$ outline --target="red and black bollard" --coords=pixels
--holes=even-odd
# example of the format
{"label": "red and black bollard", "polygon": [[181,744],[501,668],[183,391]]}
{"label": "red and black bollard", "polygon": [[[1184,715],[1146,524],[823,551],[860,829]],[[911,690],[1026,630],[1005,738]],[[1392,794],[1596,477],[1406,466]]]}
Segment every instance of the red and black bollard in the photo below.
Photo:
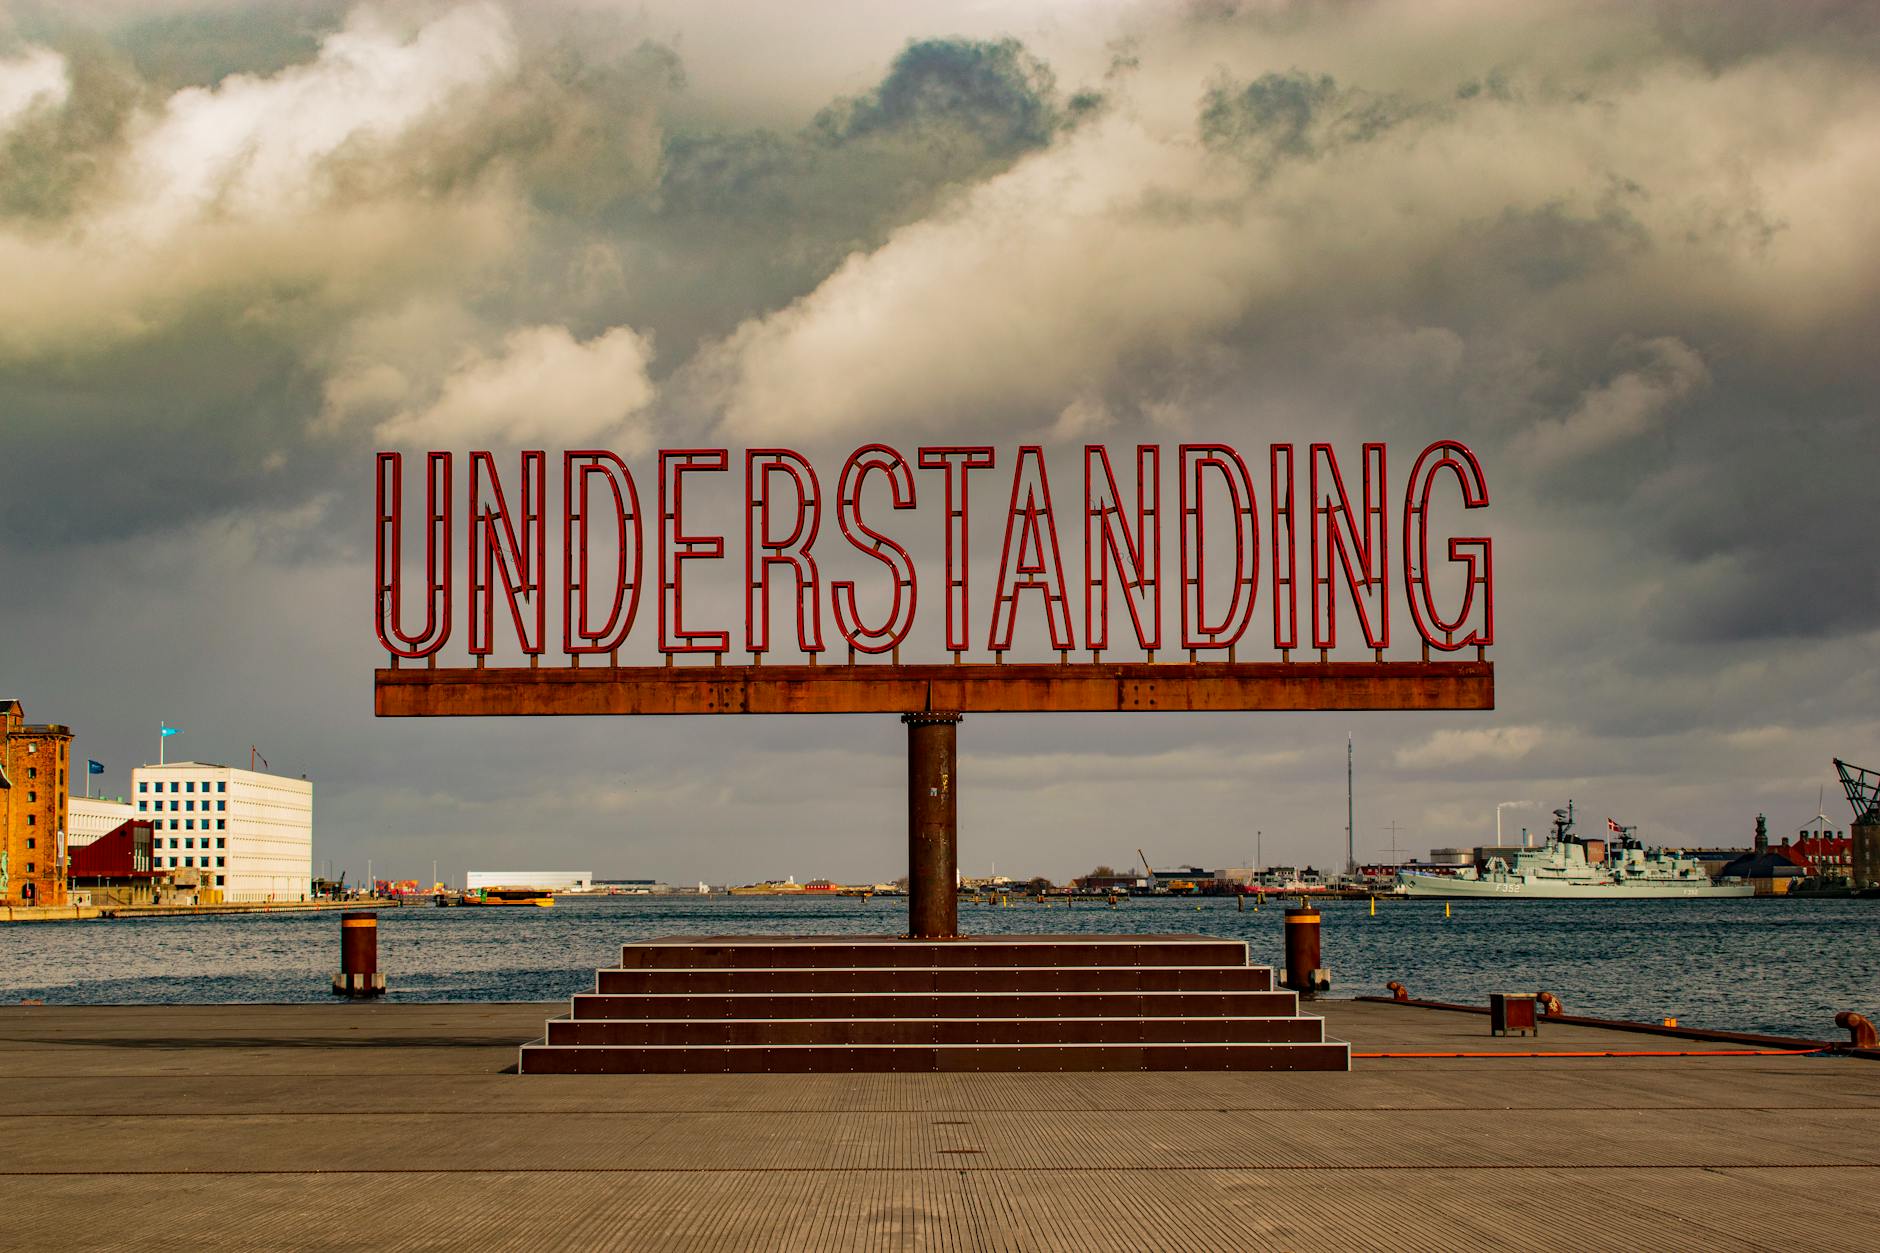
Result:
{"label": "red and black bollard", "polygon": [[377,916],[376,911],[348,911],[341,916],[341,970],[334,975],[332,989],[335,994],[353,997],[370,997],[383,994],[386,988],[385,976],[378,971]]}
{"label": "red and black bollard", "polygon": [[1321,967],[1320,914],[1315,908],[1301,906],[1286,909],[1284,924],[1285,964],[1281,972],[1281,985],[1308,1000],[1331,987],[1329,971]]}

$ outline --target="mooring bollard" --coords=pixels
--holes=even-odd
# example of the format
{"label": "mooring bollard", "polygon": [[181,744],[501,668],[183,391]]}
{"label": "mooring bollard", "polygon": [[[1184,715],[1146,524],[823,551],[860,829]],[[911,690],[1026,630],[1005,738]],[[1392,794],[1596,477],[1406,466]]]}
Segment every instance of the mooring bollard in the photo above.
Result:
{"label": "mooring bollard", "polygon": [[332,989],[335,994],[353,997],[370,997],[382,994],[386,989],[385,976],[378,971],[377,916],[376,911],[355,911],[343,913],[341,921],[341,970],[334,975]]}
{"label": "mooring bollard", "polygon": [[1321,967],[1320,914],[1315,908],[1303,907],[1287,908],[1284,921],[1285,965],[1280,973],[1282,986],[1299,994],[1302,999],[1312,999],[1318,992],[1330,990],[1329,971]]}

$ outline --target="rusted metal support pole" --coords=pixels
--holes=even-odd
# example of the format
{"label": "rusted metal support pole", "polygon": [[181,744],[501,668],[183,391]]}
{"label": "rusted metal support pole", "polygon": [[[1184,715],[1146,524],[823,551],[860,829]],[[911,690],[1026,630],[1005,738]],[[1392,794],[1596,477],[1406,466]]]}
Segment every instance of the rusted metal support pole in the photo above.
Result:
{"label": "rusted metal support pole", "polygon": [[901,719],[908,729],[909,830],[908,879],[909,936],[916,939],[952,939],[958,935],[957,898],[957,728],[962,716],[954,712],[905,713]]}

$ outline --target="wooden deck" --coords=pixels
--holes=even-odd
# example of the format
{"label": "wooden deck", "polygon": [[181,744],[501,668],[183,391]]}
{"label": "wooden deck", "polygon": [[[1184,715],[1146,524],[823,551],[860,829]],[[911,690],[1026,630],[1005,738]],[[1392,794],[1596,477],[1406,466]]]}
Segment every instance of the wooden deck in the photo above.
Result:
{"label": "wooden deck", "polygon": [[1484,1018],[1405,1006],[1321,1001],[1329,1035],[1353,1041],[1353,1073],[559,1077],[505,1074],[554,1005],[353,1005],[0,1009],[0,1171],[6,1174],[0,1248],[328,1248],[1039,1249],[1872,1248],[1880,1204],[1880,1064],[1842,1057],[1363,1059],[1363,1052],[1708,1049],[1728,1047],[1551,1024],[1538,1039],[1490,1039]]}

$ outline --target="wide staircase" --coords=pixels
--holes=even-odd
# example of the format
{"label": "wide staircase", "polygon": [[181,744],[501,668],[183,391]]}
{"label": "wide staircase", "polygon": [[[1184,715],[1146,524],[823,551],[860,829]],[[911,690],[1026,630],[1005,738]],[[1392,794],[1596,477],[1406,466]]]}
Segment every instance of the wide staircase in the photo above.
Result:
{"label": "wide staircase", "polygon": [[598,970],[595,992],[575,994],[569,1014],[548,1021],[545,1039],[521,1046],[520,1071],[525,1074],[1348,1070],[1349,1044],[1324,1039],[1321,1019],[1301,1015],[1295,993],[1275,989],[1271,969],[1249,965],[1245,942],[1194,935],[969,937],[951,941],[917,941],[884,937],[676,937],[626,944],[618,968]]}

